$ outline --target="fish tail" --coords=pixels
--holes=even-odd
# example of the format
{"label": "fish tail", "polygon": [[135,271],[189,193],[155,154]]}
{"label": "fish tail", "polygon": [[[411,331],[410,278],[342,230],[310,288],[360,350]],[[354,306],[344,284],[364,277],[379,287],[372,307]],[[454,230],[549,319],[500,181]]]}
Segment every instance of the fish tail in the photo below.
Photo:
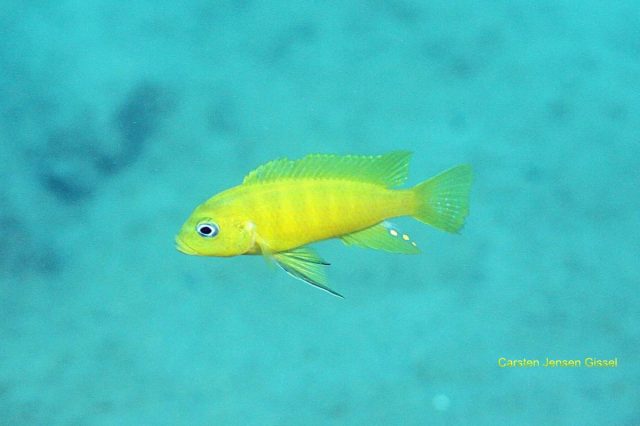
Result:
{"label": "fish tail", "polygon": [[462,227],[469,210],[469,196],[472,179],[472,170],[470,165],[458,165],[439,174],[419,184],[413,188],[415,203],[415,210],[412,216],[422,222],[442,230],[454,233],[459,231]]}

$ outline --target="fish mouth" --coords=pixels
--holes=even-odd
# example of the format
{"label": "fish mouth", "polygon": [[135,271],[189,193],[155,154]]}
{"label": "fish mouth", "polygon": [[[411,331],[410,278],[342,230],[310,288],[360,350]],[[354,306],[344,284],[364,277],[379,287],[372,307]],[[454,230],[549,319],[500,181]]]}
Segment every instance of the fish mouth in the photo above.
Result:
{"label": "fish mouth", "polygon": [[185,254],[190,255],[196,255],[198,254],[194,249],[189,246],[177,236],[176,236],[175,240],[176,248],[179,251]]}

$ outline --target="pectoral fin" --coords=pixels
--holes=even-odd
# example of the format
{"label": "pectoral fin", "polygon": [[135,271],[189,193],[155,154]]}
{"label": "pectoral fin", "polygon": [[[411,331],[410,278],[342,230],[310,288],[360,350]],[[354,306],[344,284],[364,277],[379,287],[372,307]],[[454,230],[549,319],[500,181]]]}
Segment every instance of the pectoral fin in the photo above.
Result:
{"label": "pectoral fin", "polygon": [[321,258],[313,249],[306,247],[301,247],[289,251],[273,253],[271,255],[276,261],[280,267],[292,276],[314,286],[339,297],[343,297],[342,295],[328,287],[324,267],[330,265]]}
{"label": "pectoral fin", "polygon": [[408,254],[416,254],[421,252],[407,234],[400,231],[391,223],[385,221],[366,229],[353,233],[341,236],[342,241],[347,245],[354,245],[367,248],[383,250],[390,252]]}
{"label": "pectoral fin", "polygon": [[275,259],[274,255],[275,253],[270,247],[267,242],[262,239],[259,235],[255,234],[254,238],[255,240],[255,244],[258,246],[263,258],[269,267],[274,268],[274,263]]}

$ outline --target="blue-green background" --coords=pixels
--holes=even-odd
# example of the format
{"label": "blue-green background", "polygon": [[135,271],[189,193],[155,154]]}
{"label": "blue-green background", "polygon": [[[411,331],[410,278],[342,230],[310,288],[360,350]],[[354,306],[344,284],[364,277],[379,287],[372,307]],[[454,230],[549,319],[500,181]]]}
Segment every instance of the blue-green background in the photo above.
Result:
{"label": "blue-green background", "polygon": [[[384,0],[298,2],[243,0],[211,1],[0,1],[0,395],[0,425],[395,425],[496,424],[640,425],[639,311],[640,7],[637,1],[436,1]],[[420,256],[403,256],[346,247],[334,240],[315,247],[330,263],[330,283],[347,298],[342,301],[298,282],[256,257],[224,259],[187,257],[174,250],[173,236],[194,207],[212,194],[239,183],[247,172],[271,159],[317,152],[378,154],[398,149],[414,150],[409,183],[414,184],[452,165],[468,161],[475,169],[470,216],[462,235],[447,235],[408,219],[398,222],[424,249]],[[496,361],[500,358],[619,358],[616,369],[500,369]]]}

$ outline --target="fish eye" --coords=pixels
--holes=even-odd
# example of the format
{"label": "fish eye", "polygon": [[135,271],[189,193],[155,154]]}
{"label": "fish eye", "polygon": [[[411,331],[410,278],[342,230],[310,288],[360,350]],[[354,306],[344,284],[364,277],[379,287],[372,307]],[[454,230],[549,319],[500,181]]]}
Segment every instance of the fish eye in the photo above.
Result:
{"label": "fish eye", "polygon": [[196,229],[200,236],[207,238],[211,238],[216,236],[219,231],[219,227],[215,223],[209,222],[204,222],[197,225]]}

